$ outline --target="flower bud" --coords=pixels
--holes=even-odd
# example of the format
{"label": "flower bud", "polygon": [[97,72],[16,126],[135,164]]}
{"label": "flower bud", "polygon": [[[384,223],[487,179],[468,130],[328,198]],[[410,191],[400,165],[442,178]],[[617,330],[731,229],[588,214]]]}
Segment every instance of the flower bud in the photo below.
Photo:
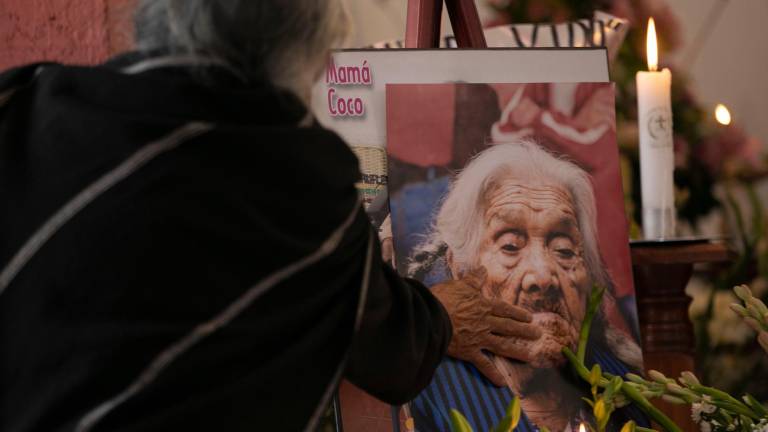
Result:
{"label": "flower bud", "polygon": [[604,399],[600,398],[595,404],[593,408],[593,413],[598,422],[604,421],[608,415],[608,409],[604,400]]}
{"label": "flower bud", "polygon": [[663,400],[670,403],[680,405],[687,405],[686,401],[680,398],[674,396],[668,395],[662,395],[662,400]]}
{"label": "flower bud", "polygon": [[749,299],[753,297],[752,293],[748,286],[746,285],[741,285],[734,287],[734,289],[733,290],[738,297],[745,302],[748,302]]}
{"label": "flower bud", "polygon": [[629,381],[633,383],[640,384],[646,384],[646,382],[643,378],[638,375],[631,373],[626,373],[625,378]]}
{"label": "flower bud", "polygon": [[602,377],[602,372],[601,368],[599,364],[595,364],[590,372],[589,381],[589,383],[593,386],[597,386],[599,382]]}
{"label": "flower bud", "polygon": [[650,370],[648,373],[648,376],[655,381],[662,384],[666,384],[670,382],[674,382],[675,381],[668,379],[665,375],[658,371],[654,370]]}
{"label": "flower bud", "polygon": [[677,395],[683,396],[688,395],[689,391],[674,383],[670,383],[666,384],[666,390]]}
{"label": "flower bud", "polygon": [[743,319],[745,323],[756,332],[760,332],[762,330],[762,326],[755,318],[751,317],[747,317]]}
{"label": "flower bud", "polygon": [[763,349],[767,352],[768,352],[768,332],[761,332],[758,338],[758,340]]}
{"label": "flower bud", "polygon": [[682,383],[688,386],[696,386],[701,385],[699,380],[698,379],[693,373],[689,371],[684,371],[686,372],[682,372],[680,380]]}
{"label": "flower bud", "polygon": [[629,405],[630,401],[622,394],[618,394],[614,396],[614,405],[618,408],[622,408],[628,405]]}
{"label": "flower bud", "polygon": [[730,305],[730,309],[739,315],[743,317],[747,317],[750,315],[749,314],[748,310],[739,304],[734,303]]}
{"label": "flower bud", "polygon": [[757,318],[759,319],[768,314],[768,307],[759,299],[753,297],[747,302],[750,308],[754,310]]}
{"label": "flower bud", "polygon": [[634,421],[631,421],[627,423],[622,427],[621,432],[635,432],[636,430],[636,425]]}

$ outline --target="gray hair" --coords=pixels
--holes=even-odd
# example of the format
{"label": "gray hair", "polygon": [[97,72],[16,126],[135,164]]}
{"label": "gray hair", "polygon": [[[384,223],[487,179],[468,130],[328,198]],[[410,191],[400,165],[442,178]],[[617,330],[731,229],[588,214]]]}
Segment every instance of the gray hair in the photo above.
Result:
{"label": "gray hair", "polygon": [[349,20],[341,0],[140,0],[135,20],[137,46],[140,51],[151,52],[159,51],[211,58],[224,62],[237,69],[239,73],[251,80],[266,80],[279,87],[288,89],[307,100],[312,85],[324,68],[330,47],[341,43],[347,35]]}
{"label": "gray hair", "polygon": [[440,259],[445,259],[445,252],[450,250],[454,262],[462,272],[475,265],[484,227],[485,197],[490,188],[503,178],[511,173],[524,178],[543,178],[555,181],[568,191],[574,203],[580,231],[584,242],[584,257],[587,268],[593,281],[609,289],[613,288],[608,274],[604,268],[598,247],[596,202],[590,177],[585,171],[572,162],[555,156],[530,140],[515,143],[497,144],[480,153],[457,175],[434,220],[431,232],[415,250],[409,261],[408,272],[411,276],[423,275]]}

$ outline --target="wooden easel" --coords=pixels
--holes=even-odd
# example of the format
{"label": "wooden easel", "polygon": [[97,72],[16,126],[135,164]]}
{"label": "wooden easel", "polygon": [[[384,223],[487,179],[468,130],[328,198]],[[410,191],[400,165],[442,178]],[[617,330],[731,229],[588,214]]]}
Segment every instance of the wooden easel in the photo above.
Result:
{"label": "wooden easel", "polygon": [[[405,44],[406,48],[439,48],[443,4],[443,0],[409,0],[408,5],[407,22]],[[446,5],[458,46],[462,48],[487,48],[486,42],[479,16],[474,0],[445,0]]]}

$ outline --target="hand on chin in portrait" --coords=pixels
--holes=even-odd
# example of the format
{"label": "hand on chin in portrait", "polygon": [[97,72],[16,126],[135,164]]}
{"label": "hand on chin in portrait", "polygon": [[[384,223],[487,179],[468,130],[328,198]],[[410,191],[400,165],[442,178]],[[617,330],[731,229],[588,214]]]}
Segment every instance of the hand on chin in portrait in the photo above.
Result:
{"label": "hand on chin in portrait", "polygon": [[495,360],[496,365],[507,375],[512,392],[520,396],[525,412],[535,424],[546,425],[553,430],[563,430],[573,412],[565,406],[572,400],[579,400],[578,394],[566,394],[574,387],[565,383],[565,376],[556,370],[566,367],[566,360],[562,353],[563,347],[576,348],[579,330],[585,314],[588,290],[591,285],[591,278],[585,262],[584,237],[578,219],[578,210],[568,189],[550,180],[531,176],[508,175],[500,178],[485,194],[484,228],[476,260],[488,271],[483,296],[528,310],[532,317],[531,324],[540,330],[542,337],[526,345],[530,360],[525,363],[506,358]]}
{"label": "hand on chin in portrait", "polygon": [[531,361],[532,346],[541,336],[542,332],[533,323],[533,317],[531,313],[522,308],[511,305],[501,300],[488,298],[483,295],[483,287],[488,279],[486,269],[482,267],[457,279],[435,285],[432,289],[433,294],[441,301],[451,318],[453,329],[453,336],[448,349],[449,356],[472,363],[492,382],[500,387],[508,385],[508,381],[495,365],[488,355],[490,353],[522,363]]}
{"label": "hand on chin in portrait", "polygon": [[509,177],[500,181],[486,196],[485,229],[479,252],[479,263],[489,270],[486,297],[500,299],[507,303],[524,308],[532,314],[534,326],[541,330],[543,336],[532,345],[530,366],[543,369],[561,366],[566,362],[561,352],[564,346],[574,348],[578,338],[578,331],[586,309],[586,296],[590,280],[584,261],[583,238],[576,215],[577,211],[567,190],[551,182]]}

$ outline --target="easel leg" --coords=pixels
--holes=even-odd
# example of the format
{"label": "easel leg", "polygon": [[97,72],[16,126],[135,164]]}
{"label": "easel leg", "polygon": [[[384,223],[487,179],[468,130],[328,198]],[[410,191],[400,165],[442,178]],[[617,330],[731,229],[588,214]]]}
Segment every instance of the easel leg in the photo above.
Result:
{"label": "easel leg", "polygon": [[437,48],[439,45],[440,31],[440,26],[442,15],[442,0],[409,0],[408,7],[407,22],[405,44],[406,48]]}
{"label": "easel leg", "polygon": [[446,5],[451,21],[458,46],[464,48],[487,48],[486,41],[477,9],[474,0],[445,0]]}

